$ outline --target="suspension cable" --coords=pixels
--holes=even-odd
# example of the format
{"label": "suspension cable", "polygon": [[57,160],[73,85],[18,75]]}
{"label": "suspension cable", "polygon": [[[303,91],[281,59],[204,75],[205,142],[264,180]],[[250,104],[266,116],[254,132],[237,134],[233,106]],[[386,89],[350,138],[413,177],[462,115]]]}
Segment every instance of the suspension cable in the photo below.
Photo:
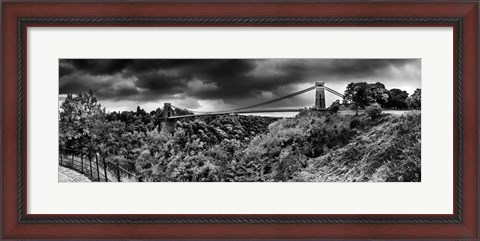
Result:
{"label": "suspension cable", "polygon": [[[257,104],[252,105],[239,108],[232,109],[219,111],[213,111],[209,112],[203,111],[195,111],[171,105],[173,108],[178,109],[189,112],[203,114],[204,114],[227,113],[249,109],[275,103],[296,96],[310,91],[316,89],[317,86],[314,86],[298,91],[294,93],[287,95],[268,101]],[[323,88],[333,94],[343,98],[345,96],[344,95],[326,86],[322,86],[321,88]],[[157,116],[160,112],[159,112],[155,115]]]}
{"label": "suspension cable", "polygon": [[330,92],[331,92],[331,93],[343,98],[344,96],[344,95],[328,87],[324,86],[325,90],[326,90]]}
{"label": "suspension cable", "polygon": [[244,107],[240,108],[233,109],[225,111],[221,111],[224,112],[237,111],[242,110],[249,109],[261,106],[278,102],[282,100],[290,98],[298,95],[315,89],[316,86],[313,86],[306,89],[281,97],[277,98],[273,100],[268,101],[257,104]]}

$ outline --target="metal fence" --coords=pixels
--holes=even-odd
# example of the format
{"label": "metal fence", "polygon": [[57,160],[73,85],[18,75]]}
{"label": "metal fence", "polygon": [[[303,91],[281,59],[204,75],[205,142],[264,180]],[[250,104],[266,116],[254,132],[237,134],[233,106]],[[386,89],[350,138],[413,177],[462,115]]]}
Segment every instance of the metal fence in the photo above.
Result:
{"label": "metal fence", "polygon": [[59,152],[59,163],[60,165],[77,171],[87,176],[90,180],[98,182],[135,182],[140,180],[135,174],[130,172],[119,165],[119,163],[114,163],[107,160],[105,156],[102,156],[98,153],[81,151],[65,148],[61,148]]}

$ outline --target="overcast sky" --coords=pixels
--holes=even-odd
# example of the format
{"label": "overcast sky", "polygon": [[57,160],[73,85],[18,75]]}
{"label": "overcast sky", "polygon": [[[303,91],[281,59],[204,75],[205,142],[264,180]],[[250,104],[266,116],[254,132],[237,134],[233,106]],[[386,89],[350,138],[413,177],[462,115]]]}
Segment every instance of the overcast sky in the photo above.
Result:
{"label": "overcast sky", "polygon": [[[411,93],[417,88],[421,88],[421,59],[415,59],[163,59],[159,60],[149,59],[60,59],[59,64],[59,86],[60,102],[69,93],[92,90],[99,101],[108,111],[133,110],[138,106],[150,111],[162,106],[165,101],[174,105],[194,110],[221,110],[240,107],[265,101],[313,86],[316,81],[324,81],[326,86],[343,93],[347,84],[351,82],[382,82],[388,89],[399,88]],[[277,105],[287,106],[297,106],[301,99],[313,103],[314,93],[312,92]],[[327,94],[327,104],[339,98]]]}

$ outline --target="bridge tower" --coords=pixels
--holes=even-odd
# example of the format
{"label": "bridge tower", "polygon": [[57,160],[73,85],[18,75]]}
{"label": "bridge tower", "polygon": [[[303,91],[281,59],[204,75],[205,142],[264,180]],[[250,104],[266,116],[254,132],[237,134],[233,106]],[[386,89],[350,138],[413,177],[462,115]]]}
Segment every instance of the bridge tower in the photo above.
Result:
{"label": "bridge tower", "polygon": [[160,125],[161,131],[165,132],[172,133],[175,131],[176,125],[176,120],[172,120],[168,118],[174,116],[174,113],[171,103],[164,103],[163,114],[162,118],[160,121]]}
{"label": "bridge tower", "polygon": [[163,118],[168,118],[174,115],[174,112],[172,106],[171,108],[171,103],[164,103],[163,114]]}
{"label": "bridge tower", "polygon": [[315,87],[316,85],[315,103],[315,109],[324,109],[326,108],[325,97],[325,93],[324,86],[325,82],[316,82]]}

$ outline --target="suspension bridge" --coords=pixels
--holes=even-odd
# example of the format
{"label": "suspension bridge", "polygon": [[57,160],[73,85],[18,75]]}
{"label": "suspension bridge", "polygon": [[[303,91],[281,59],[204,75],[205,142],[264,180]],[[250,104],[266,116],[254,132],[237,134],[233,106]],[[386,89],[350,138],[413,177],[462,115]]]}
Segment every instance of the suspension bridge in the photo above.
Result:
{"label": "suspension bridge", "polygon": [[[316,82],[315,85],[307,88],[281,97],[255,104],[233,109],[207,112],[205,111],[197,111],[175,106],[170,103],[164,103],[163,111],[156,113],[155,118],[160,118],[161,129],[171,132],[175,129],[175,124],[177,119],[204,116],[236,114],[272,113],[291,112],[298,112],[308,107],[312,107],[316,110],[322,111],[323,110],[327,110],[326,106],[325,95],[326,91],[336,96],[343,98],[343,94],[332,89],[326,86],[324,82]],[[302,99],[297,97],[305,94],[314,92],[314,98],[306,97],[314,100],[314,102],[303,100],[303,103],[290,103],[293,101],[298,101],[302,102]],[[294,107],[282,107],[282,101],[290,101],[289,106],[296,106]],[[176,110],[179,110],[187,114],[176,114]]]}

